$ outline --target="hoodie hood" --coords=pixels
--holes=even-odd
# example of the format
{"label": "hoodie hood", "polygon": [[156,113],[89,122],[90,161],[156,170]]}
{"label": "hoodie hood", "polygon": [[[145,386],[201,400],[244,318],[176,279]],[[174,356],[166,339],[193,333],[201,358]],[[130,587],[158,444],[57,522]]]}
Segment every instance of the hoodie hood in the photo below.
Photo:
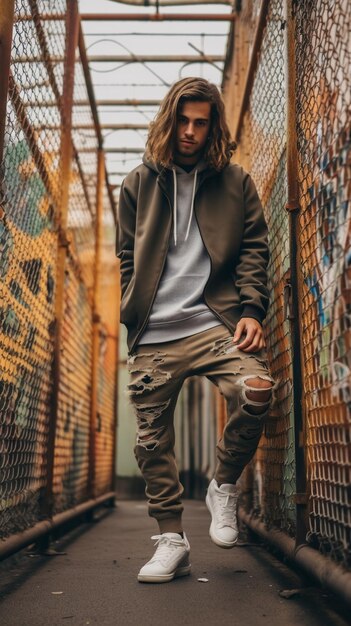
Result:
{"label": "hoodie hood", "polygon": [[189,173],[178,164],[174,163],[169,167],[164,167],[148,159],[144,153],[143,158],[143,163],[158,174],[166,173],[167,171],[172,172],[173,180],[173,229],[174,245],[177,246],[177,221],[178,203],[177,199],[178,193],[178,184],[177,180],[178,176],[193,177],[193,184],[188,222],[185,237],[185,242],[188,238],[194,210],[194,202],[199,180],[198,176],[200,172],[212,169],[207,164],[203,158],[195,165]]}
{"label": "hoodie hood", "polygon": [[[143,164],[150,169],[160,175],[161,174],[168,171],[172,171],[173,167],[179,167],[181,171],[183,171],[180,165],[172,164],[168,167],[162,165],[153,161],[146,156],[145,152],[142,158]],[[213,171],[213,174],[217,172],[211,166],[206,163],[204,159],[201,159],[198,163],[194,165],[194,168],[198,169],[198,171],[205,171],[203,170]]]}

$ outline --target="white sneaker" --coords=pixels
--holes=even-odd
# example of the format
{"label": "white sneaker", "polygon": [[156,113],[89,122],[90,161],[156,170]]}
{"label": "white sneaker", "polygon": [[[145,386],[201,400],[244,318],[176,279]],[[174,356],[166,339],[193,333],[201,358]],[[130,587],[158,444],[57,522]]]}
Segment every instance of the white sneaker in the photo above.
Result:
{"label": "white sneaker", "polygon": [[225,548],[230,548],[234,546],[237,541],[238,535],[237,517],[236,514],[239,491],[236,485],[228,484],[222,484],[219,488],[216,480],[213,478],[209,485],[206,497],[206,504],[208,509],[212,516],[212,520],[209,531],[210,536],[213,542],[219,546]]}
{"label": "white sneaker", "polygon": [[176,577],[184,576],[190,573],[191,566],[189,560],[190,546],[185,534],[183,539],[178,533],[167,532],[163,534],[152,536],[151,539],[157,540],[155,544],[157,548],[153,556],[141,569],[138,575],[139,582],[151,582],[160,583],[167,582]]}

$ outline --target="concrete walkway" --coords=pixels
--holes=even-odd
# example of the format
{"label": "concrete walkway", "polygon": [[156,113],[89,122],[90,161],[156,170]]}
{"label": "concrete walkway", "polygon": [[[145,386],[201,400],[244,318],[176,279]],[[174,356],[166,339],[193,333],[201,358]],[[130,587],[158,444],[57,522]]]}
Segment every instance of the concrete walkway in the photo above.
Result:
{"label": "concrete walkway", "polygon": [[[157,532],[155,522],[147,516],[146,505],[142,502],[119,502],[114,511],[96,523],[85,526],[57,544],[66,554],[61,556],[49,557],[40,556],[30,557],[24,553],[2,564],[0,571],[1,578],[0,623],[4,626],[56,626],[60,625],[137,626],[215,626],[223,624],[250,626],[346,626],[347,622],[333,611],[335,601],[325,592],[308,585],[261,546],[249,544],[238,546],[231,550],[223,550],[213,545],[208,535],[209,515],[203,502],[189,501],[185,503],[185,526],[191,545],[192,575],[166,584],[141,584],[136,581],[137,571],[153,554],[153,543],[149,537]],[[288,600],[280,596],[280,590],[300,590]],[[199,582],[197,578],[207,578],[209,582]]]}

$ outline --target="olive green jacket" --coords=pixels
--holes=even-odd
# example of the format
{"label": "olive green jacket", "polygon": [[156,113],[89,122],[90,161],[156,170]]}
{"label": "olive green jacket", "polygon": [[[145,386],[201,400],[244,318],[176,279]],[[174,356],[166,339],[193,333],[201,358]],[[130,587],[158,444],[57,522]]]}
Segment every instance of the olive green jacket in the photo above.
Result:
{"label": "olive green jacket", "polygon": [[[259,197],[251,177],[239,164],[229,164],[220,171],[209,168],[200,173],[194,204],[194,210],[203,242],[211,261],[211,273],[204,290],[204,300],[213,313],[233,332],[240,317],[253,317],[261,323],[266,316],[269,300],[267,285],[267,268],[269,256],[267,227]],[[116,240],[116,253],[120,261],[121,283],[121,322],[128,328],[128,353],[132,353],[147,323],[165,263],[172,229],[173,177],[170,169],[159,167],[144,158],[143,163],[128,174],[121,186],[118,210],[118,226]]]}

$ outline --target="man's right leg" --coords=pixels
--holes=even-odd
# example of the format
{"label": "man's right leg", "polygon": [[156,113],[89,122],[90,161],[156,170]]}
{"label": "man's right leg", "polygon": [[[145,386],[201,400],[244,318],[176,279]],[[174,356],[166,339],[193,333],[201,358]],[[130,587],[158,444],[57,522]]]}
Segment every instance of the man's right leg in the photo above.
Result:
{"label": "man's right leg", "polygon": [[173,419],[175,406],[183,381],[179,374],[176,351],[170,355],[152,344],[137,347],[136,352],[128,360],[128,367],[131,379],[127,389],[136,414],[137,422],[137,437],[134,451],[140,469],[146,484],[145,492],[148,498],[149,514],[157,520],[161,534],[153,537],[157,542],[157,549],[153,557],[139,572],[138,579],[143,582],[167,582],[177,576],[182,576],[190,573],[189,555],[190,547],[186,537],[182,537],[179,533],[183,533],[182,518],[183,506],[180,499],[184,489],[179,480],[179,475],[175,460],[174,447],[175,440]]}
{"label": "man's right leg", "polygon": [[179,475],[175,460],[174,449],[175,440],[173,419],[175,406],[183,381],[176,377],[172,367],[173,363],[168,363],[167,355],[164,351],[157,349],[152,353],[153,344],[138,347],[135,354],[128,359],[128,368],[130,375],[130,382],[126,388],[135,412],[137,423],[137,433],[134,451],[141,472],[146,484],[145,492],[148,498],[149,508],[149,515],[155,518],[159,525],[160,532],[183,532],[181,519],[183,508],[181,501],[183,488],[179,481]]}

